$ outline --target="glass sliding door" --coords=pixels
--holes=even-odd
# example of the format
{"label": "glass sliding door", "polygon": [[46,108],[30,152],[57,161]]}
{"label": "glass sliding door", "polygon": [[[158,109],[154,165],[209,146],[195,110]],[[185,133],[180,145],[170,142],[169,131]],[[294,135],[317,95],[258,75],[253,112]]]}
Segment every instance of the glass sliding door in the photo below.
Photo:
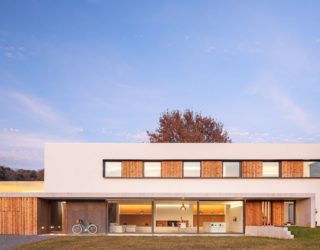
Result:
{"label": "glass sliding door", "polygon": [[157,233],[197,233],[197,201],[155,201],[154,228],[154,232]]}
{"label": "glass sliding door", "polygon": [[215,233],[243,233],[244,221],[244,208],[243,201],[202,201],[180,200],[118,200],[108,201],[108,233],[138,233],[142,234],[146,233],[165,234],[195,234],[200,233],[204,234]]}
{"label": "glass sliding door", "polygon": [[109,233],[152,233],[152,205],[151,201],[113,201],[108,203],[108,207]]}
{"label": "glass sliding door", "polygon": [[199,232],[202,233],[243,233],[243,201],[199,201]]}
{"label": "glass sliding door", "polygon": [[293,201],[288,201],[284,202],[284,224],[287,225],[294,225],[295,223],[295,202]]}

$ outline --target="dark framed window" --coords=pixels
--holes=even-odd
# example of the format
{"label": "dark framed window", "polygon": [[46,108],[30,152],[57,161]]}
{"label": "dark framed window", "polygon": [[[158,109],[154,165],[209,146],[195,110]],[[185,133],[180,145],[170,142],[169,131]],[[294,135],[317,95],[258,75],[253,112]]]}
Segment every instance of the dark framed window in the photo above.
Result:
{"label": "dark framed window", "polygon": [[104,164],[104,177],[121,177],[122,173],[122,162],[120,161],[105,161]]}
{"label": "dark framed window", "polygon": [[264,161],[262,167],[262,177],[279,177],[280,175],[280,166],[279,162],[275,161]]}
{"label": "dark framed window", "polygon": [[227,162],[223,162],[223,177],[240,177],[240,162],[238,161],[225,161]]}
{"label": "dark framed window", "polygon": [[145,161],[144,164],[144,177],[161,177],[161,161],[156,161],[158,162],[152,161]]}
{"label": "dark framed window", "polygon": [[320,161],[305,161],[304,164],[304,177],[320,177]]}
{"label": "dark framed window", "polygon": [[201,162],[199,161],[184,161],[183,164],[183,177],[200,177],[201,171]]}

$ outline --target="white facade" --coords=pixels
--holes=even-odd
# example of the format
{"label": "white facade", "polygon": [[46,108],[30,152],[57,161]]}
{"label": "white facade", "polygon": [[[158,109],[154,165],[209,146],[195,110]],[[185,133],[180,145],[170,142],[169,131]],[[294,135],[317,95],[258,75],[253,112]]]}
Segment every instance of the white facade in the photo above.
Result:
{"label": "white facade", "polygon": [[[88,143],[48,143],[45,147],[45,190],[47,194],[53,193],[57,196],[66,197],[115,197],[119,198],[126,197],[140,198],[145,197],[170,197],[223,199],[227,198],[232,199],[256,199],[260,198],[285,200],[294,198],[297,202],[297,210],[306,209],[310,211],[308,218],[297,218],[297,220],[310,221],[310,225],[314,226],[314,220],[320,225],[320,178],[309,178],[287,179],[283,178],[255,179],[238,178],[234,179],[148,179],[109,179],[103,177],[103,160],[320,160],[320,144],[196,144],[110,144]],[[319,212],[315,213],[316,208]]]}

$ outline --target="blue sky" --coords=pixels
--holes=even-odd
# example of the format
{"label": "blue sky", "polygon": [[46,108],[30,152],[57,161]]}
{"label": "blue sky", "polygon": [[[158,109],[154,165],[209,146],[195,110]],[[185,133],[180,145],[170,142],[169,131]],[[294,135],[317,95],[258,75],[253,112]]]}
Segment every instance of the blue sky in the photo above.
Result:
{"label": "blue sky", "polygon": [[320,1],[238,1],[102,1],[97,0],[69,1],[28,1],[0,0],[0,163],[16,168],[43,168],[43,142],[147,142],[145,130],[155,130],[161,111],[190,108],[203,114],[214,117],[224,124],[234,142],[293,143],[320,143]]}

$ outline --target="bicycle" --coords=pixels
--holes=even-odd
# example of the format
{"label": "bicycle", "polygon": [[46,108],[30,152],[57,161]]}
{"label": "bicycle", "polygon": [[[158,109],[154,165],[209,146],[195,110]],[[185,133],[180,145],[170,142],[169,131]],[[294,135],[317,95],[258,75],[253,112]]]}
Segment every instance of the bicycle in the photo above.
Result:
{"label": "bicycle", "polygon": [[96,234],[98,229],[96,225],[90,222],[87,224],[81,219],[79,219],[77,223],[72,226],[72,232],[75,234],[81,234],[83,232],[88,232],[90,234]]}

